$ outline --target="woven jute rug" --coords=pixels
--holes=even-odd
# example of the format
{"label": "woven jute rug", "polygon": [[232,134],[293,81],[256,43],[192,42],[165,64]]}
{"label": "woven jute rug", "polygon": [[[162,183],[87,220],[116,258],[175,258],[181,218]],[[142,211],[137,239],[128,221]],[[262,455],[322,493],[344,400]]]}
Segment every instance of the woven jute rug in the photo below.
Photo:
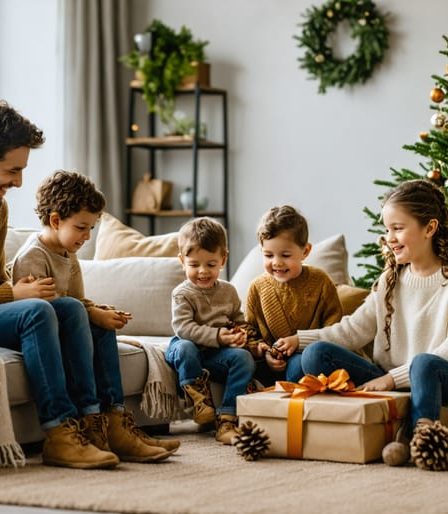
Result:
{"label": "woven jute rug", "polygon": [[223,446],[216,442],[211,433],[189,433],[180,435],[182,445],[178,453],[167,461],[157,464],[135,464],[123,463],[114,470],[85,471],[42,466],[38,456],[31,459],[25,468],[0,470],[0,504],[6,504],[64,509],[127,513],[187,514],[284,514],[304,512],[315,514],[406,513],[448,513],[448,473],[422,472],[414,467],[390,468],[380,463],[365,465],[279,459],[265,459],[255,462],[245,462],[236,452],[236,448]]}

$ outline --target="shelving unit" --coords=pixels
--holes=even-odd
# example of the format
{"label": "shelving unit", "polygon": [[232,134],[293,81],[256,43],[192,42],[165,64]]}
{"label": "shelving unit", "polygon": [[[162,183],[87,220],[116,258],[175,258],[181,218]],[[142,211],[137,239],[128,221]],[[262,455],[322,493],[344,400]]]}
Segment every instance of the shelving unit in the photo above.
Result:
{"label": "shelving unit", "polygon": [[[193,87],[180,89],[176,92],[176,96],[192,96],[194,104],[195,137],[171,136],[161,136],[156,133],[156,116],[153,112],[148,115],[148,123],[147,136],[141,137],[136,135],[132,129],[136,116],[136,100],[141,99],[142,108],[147,108],[141,98],[142,89],[140,81],[134,80],[130,82],[129,93],[129,121],[128,136],[126,140],[126,177],[125,181],[126,197],[126,212],[127,224],[132,225],[133,216],[147,217],[149,221],[149,234],[155,234],[155,219],[160,218],[186,218],[204,216],[220,218],[228,231],[228,143],[227,94],[226,90],[210,87],[203,87],[196,83]],[[147,150],[149,157],[148,165],[153,178],[160,177],[156,165],[156,152],[161,151],[171,151],[180,150],[189,151],[191,155],[192,167],[191,186],[193,198],[193,205],[191,210],[181,210],[177,209],[152,212],[134,211],[131,206],[132,196],[132,179],[143,175],[146,170],[135,170],[133,154],[138,149]],[[222,152],[222,172],[223,176],[222,195],[222,209],[197,210],[199,163],[201,150],[214,150]],[[199,138],[199,130],[201,119],[201,99],[205,96],[221,98],[222,118],[222,141],[217,142]]]}

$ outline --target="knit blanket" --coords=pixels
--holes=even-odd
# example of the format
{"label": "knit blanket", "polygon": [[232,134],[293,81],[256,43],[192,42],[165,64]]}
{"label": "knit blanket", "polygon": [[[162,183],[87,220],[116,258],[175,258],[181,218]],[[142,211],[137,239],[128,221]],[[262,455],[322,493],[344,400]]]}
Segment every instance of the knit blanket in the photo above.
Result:
{"label": "knit blanket", "polygon": [[182,407],[177,394],[177,379],[175,371],[166,363],[164,353],[169,343],[161,343],[155,344],[142,338],[121,335],[117,337],[118,341],[143,349],[146,355],[148,366],[148,373],[146,382],[142,396],[142,400],[140,406],[144,413],[151,418],[161,420],[173,420],[182,418]]}
{"label": "knit blanket", "polygon": [[20,467],[25,465],[25,456],[20,445],[16,442],[13,430],[11,415],[9,407],[5,366],[4,362],[0,358],[0,467]]}

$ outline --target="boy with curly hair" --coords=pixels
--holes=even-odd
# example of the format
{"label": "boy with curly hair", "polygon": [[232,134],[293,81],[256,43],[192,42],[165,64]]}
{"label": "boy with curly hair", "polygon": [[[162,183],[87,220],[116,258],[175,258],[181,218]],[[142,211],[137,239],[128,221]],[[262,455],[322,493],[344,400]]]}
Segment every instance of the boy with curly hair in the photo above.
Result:
{"label": "boy with curly hair", "polygon": [[[131,413],[125,410],[119,364],[118,350],[115,330],[123,327],[132,318],[130,314],[106,305],[97,305],[84,297],[84,289],[81,269],[76,253],[88,239],[105,206],[104,196],[87,177],[79,173],[60,170],[44,180],[37,191],[37,204],[36,211],[43,225],[42,231],[32,235],[19,251],[13,262],[13,283],[26,278],[30,281],[46,280],[54,293],[48,297],[58,319],[69,316],[73,320],[72,335],[62,327],[60,333],[61,343],[61,356],[64,363],[66,385],[74,417],[81,416],[83,432],[95,447],[113,454],[124,461],[149,462],[163,460],[179,446],[179,441],[154,440],[136,428]],[[64,457],[49,444],[44,447],[44,463],[63,465]],[[70,299],[69,309],[60,309],[54,299]],[[55,428],[54,440],[58,439],[62,425]]]}

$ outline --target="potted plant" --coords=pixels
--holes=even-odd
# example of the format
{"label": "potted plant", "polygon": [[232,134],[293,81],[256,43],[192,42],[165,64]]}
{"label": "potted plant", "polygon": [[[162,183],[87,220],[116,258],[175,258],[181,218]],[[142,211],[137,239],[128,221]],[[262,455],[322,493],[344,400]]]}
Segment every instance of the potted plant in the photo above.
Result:
{"label": "potted plant", "polygon": [[150,112],[157,112],[164,124],[169,125],[173,117],[175,102],[175,91],[182,86],[184,80],[196,74],[198,69],[198,63],[203,63],[205,59],[204,47],[208,44],[208,41],[194,40],[191,31],[183,25],[178,33],[159,20],[154,20],[145,31],[151,35],[151,47],[149,52],[140,50],[136,47],[128,54],[121,58],[123,63],[136,71],[137,77],[142,81],[143,97]]}

